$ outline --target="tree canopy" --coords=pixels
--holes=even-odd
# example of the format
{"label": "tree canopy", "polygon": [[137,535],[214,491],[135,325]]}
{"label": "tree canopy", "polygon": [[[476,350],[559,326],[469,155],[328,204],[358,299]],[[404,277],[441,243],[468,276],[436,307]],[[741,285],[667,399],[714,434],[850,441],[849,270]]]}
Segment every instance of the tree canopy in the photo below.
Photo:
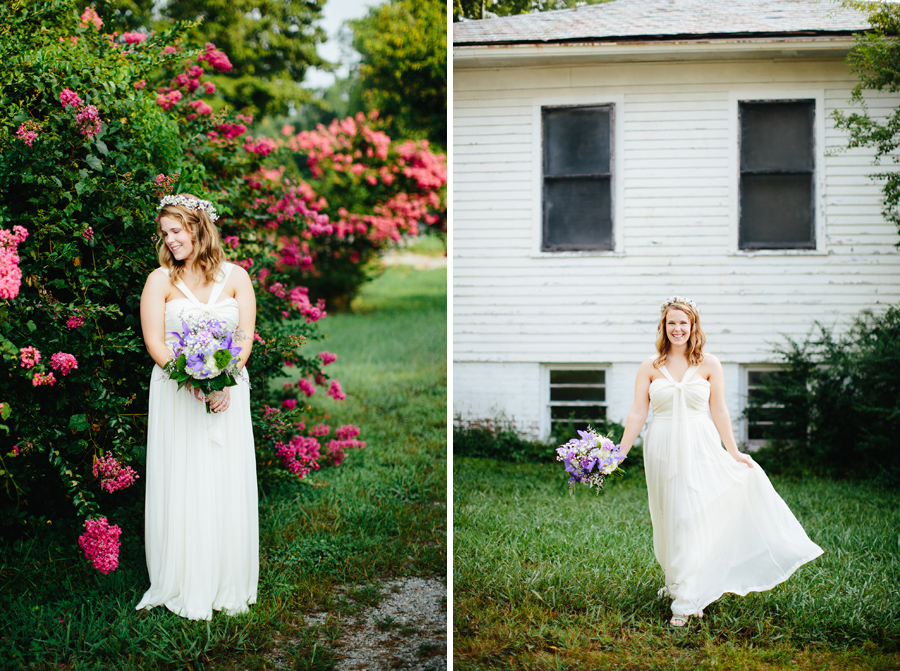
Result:
{"label": "tree canopy", "polygon": [[494,18],[536,12],[575,8],[586,5],[599,4],[609,0],[453,0],[453,21],[458,21],[468,19],[479,19]]}
{"label": "tree canopy", "polygon": [[366,17],[348,22],[353,32],[353,46],[362,56],[358,74],[362,100],[368,109],[377,109],[387,122],[392,134],[407,138],[427,139],[445,148],[447,141],[447,88],[446,5],[444,0],[391,0],[369,10]]}
{"label": "tree canopy", "polygon": [[[261,114],[277,114],[310,100],[311,96],[299,85],[310,67],[329,68],[329,64],[318,55],[316,47],[326,39],[325,31],[317,24],[326,0],[180,0],[161,3],[157,0],[109,0],[105,14],[116,25],[128,30],[159,28],[174,21],[202,21],[187,31],[188,38],[199,45],[210,42],[227,54],[233,67],[230,71],[216,75],[213,80],[227,102],[238,110],[250,104]],[[97,9],[104,18],[104,7]]]}
{"label": "tree canopy", "polygon": [[[851,0],[844,3],[865,13],[873,29],[869,32],[858,34],[854,48],[847,58],[847,62],[860,79],[852,94],[852,102],[860,107],[860,113],[845,114],[836,110],[833,115],[837,127],[849,131],[849,147],[870,147],[875,149],[876,163],[887,157],[895,164],[900,161],[895,153],[900,145],[900,108],[896,108],[885,117],[874,117],[870,114],[864,95],[865,90],[892,92],[900,91],[900,5],[890,2],[862,2]],[[873,178],[884,180],[883,191],[883,213],[886,219],[896,224],[900,230],[900,173],[894,170],[872,174]]]}

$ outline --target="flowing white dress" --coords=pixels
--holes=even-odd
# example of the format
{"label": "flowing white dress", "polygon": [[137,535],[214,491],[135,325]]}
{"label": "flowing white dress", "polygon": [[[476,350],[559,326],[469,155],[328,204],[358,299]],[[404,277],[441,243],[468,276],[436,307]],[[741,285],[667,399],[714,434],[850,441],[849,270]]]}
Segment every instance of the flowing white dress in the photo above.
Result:
{"label": "flowing white dress", "polygon": [[[249,384],[246,372],[242,371],[237,385],[230,388],[230,405],[224,412],[207,414],[204,405],[186,389],[181,389],[156,365],[152,372],[149,401],[145,525],[146,557],[151,585],[136,608],[141,609],[162,605],[185,618],[211,620],[213,608],[234,615],[248,611],[248,606],[256,602],[259,566],[258,553],[258,511],[254,445],[250,413]],[[181,315],[203,310],[226,322],[230,330],[239,327],[239,307],[234,297],[218,300],[233,265],[224,264],[224,277],[214,285],[208,303],[202,304],[181,281],[176,285],[185,296],[165,303],[166,340],[174,339],[168,332],[181,330]]]}
{"label": "flowing white dress", "polygon": [[655,555],[665,573],[666,585],[662,591],[673,599],[673,615],[702,615],[704,608],[728,591],[742,596],[752,591],[766,591],[787,579],[798,568],[824,552],[812,542],[757,463],[751,468],[734,460],[723,448],[709,413],[710,382],[693,374],[698,367],[692,366],[678,383],[662,365],[663,377],[652,381],[649,392],[654,415],[646,436],[644,454]]}

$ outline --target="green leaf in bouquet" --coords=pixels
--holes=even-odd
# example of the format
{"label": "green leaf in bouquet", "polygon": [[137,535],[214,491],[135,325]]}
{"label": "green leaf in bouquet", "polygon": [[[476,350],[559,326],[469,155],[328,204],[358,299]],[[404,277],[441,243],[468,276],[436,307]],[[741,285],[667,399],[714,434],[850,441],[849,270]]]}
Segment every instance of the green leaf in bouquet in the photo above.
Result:
{"label": "green leaf in bouquet", "polygon": [[226,349],[221,349],[216,351],[214,355],[214,360],[216,364],[219,369],[223,369],[227,367],[232,361],[232,355],[230,351]]}

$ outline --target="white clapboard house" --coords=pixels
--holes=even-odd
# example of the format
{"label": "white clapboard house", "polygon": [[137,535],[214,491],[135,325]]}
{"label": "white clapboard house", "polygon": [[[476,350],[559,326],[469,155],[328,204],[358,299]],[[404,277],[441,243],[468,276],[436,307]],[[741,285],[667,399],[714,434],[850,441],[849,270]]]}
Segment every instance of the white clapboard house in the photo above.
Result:
{"label": "white clapboard house", "polygon": [[[557,417],[626,419],[639,362],[653,353],[660,301],[673,294],[689,296],[699,304],[709,350],[723,360],[727,400],[739,441],[754,443],[762,428],[740,419],[749,393],[777,360],[771,349],[785,335],[801,340],[817,321],[843,329],[862,308],[882,309],[900,300],[900,236],[881,216],[881,187],[868,177],[875,171],[870,150],[846,150],[846,134],[834,128],[832,111],[857,109],[848,102],[857,79],[845,62],[855,33],[868,28],[864,16],[827,0],[616,0],[581,8],[453,24],[453,412],[464,420],[506,417],[526,433],[551,436]],[[873,115],[900,106],[899,94],[867,95]]]}

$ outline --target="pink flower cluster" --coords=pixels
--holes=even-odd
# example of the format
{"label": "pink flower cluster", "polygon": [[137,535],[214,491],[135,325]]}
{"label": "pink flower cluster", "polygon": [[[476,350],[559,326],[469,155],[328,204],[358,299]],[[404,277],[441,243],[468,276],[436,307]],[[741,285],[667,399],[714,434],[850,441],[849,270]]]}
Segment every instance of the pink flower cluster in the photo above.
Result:
{"label": "pink flower cluster", "polygon": [[88,226],[81,235],[86,240],[90,242],[94,242],[94,233],[92,227]]}
{"label": "pink flower cluster", "polygon": [[268,156],[277,146],[275,141],[269,138],[264,137],[260,137],[254,142],[253,138],[248,136],[243,147],[245,151],[257,154],[262,157]]}
{"label": "pink flower cluster", "polygon": [[301,478],[305,477],[311,470],[320,470],[319,462],[321,446],[316,438],[307,436],[295,435],[289,443],[276,442],[277,455],[291,472]]}
{"label": "pink flower cluster", "polygon": [[75,121],[76,127],[81,134],[88,138],[92,137],[100,132],[101,128],[101,124],[98,109],[93,105],[85,105],[78,95],[70,89],[66,88],[61,93],[59,99],[63,108],[72,107],[76,108],[77,112]]}
{"label": "pink flower cluster", "polygon": [[94,28],[99,31],[103,24],[103,23],[93,6],[87,6],[80,17],[81,21],[80,25],[83,27],[87,27],[88,25],[93,24]]}
{"label": "pink flower cluster", "polygon": [[18,245],[28,237],[28,230],[17,224],[12,230],[0,229],[0,299],[12,299],[17,298],[21,284],[22,274],[19,266],[20,258],[17,252]]}
{"label": "pink flower cluster", "polygon": [[74,315],[70,316],[67,322],[67,328],[70,330],[79,329],[84,323],[84,317],[80,315]]}
{"label": "pink flower cluster", "polygon": [[29,120],[21,124],[15,135],[27,146],[31,147],[38,134],[41,129],[40,125],[33,121]]}
{"label": "pink flower cluster", "polygon": [[76,126],[80,133],[88,138],[92,137],[100,132],[101,128],[101,124],[98,111],[96,107],[92,105],[87,105],[80,109],[76,116]]}
{"label": "pink flower cluster", "polygon": [[308,297],[308,289],[305,287],[298,286],[288,292],[287,299],[293,308],[299,310],[302,315],[306,318],[307,323],[313,323],[327,316],[324,299],[318,299],[317,304],[313,306]]}
{"label": "pink flower cluster", "polygon": [[241,135],[247,131],[247,126],[243,124],[225,123],[217,126],[215,131],[210,131],[208,134],[209,137],[214,139],[222,136],[225,140],[229,141]]}
{"label": "pink flower cluster", "polygon": [[50,361],[50,368],[58,372],[64,377],[68,375],[72,370],[78,368],[77,359],[71,354],[60,352],[52,354]]}
{"label": "pink flower cluster", "polygon": [[282,401],[282,407],[287,410],[291,410],[295,409],[297,405],[297,400],[290,398]]}
{"label": "pink flower cluster", "polygon": [[206,51],[197,57],[197,62],[206,62],[214,69],[219,72],[226,72],[232,69],[232,65],[226,55],[215,47],[213,43],[206,43],[205,47]]}
{"label": "pink flower cluster", "polygon": [[173,90],[167,93],[159,93],[156,98],[156,102],[162,109],[167,110],[171,109],[178,102],[182,99],[182,95],[180,91],[176,90]]}
{"label": "pink flower cluster", "polygon": [[328,425],[320,423],[309,428],[307,433],[311,436],[315,436],[320,437],[328,435],[330,432],[330,428]]}
{"label": "pink flower cluster", "polygon": [[308,397],[310,397],[315,394],[315,388],[311,381],[306,378],[300,378],[297,383],[297,387]]}
{"label": "pink flower cluster", "polygon": [[86,531],[78,538],[78,543],[84,552],[86,557],[92,561],[93,566],[103,574],[108,574],[118,568],[118,557],[120,545],[119,537],[122,531],[118,525],[109,526],[107,518],[103,517],[98,519],[90,519],[85,521]]}
{"label": "pink flower cluster", "polygon": [[133,484],[138,477],[137,473],[129,466],[120,464],[113,456],[111,452],[106,452],[106,455],[95,460],[93,471],[94,476],[100,478],[101,482],[101,489],[111,493],[125,488]]}
{"label": "pink flower cluster", "polygon": [[345,453],[347,449],[361,449],[367,446],[366,442],[354,439],[360,434],[360,429],[353,425],[343,425],[335,431],[336,439],[329,441],[326,445],[326,451],[328,458],[332,460],[335,466],[339,466],[345,457]]}
{"label": "pink flower cluster", "polygon": [[61,93],[59,97],[60,102],[63,108],[72,107],[78,108],[82,106],[83,102],[77,94],[69,88],[65,88]]}
{"label": "pink flower cluster", "polygon": [[318,356],[322,359],[323,365],[328,365],[332,363],[337,360],[337,355],[335,354],[324,351],[321,351]]}
{"label": "pink flower cluster", "polygon": [[52,373],[43,374],[39,372],[36,372],[33,377],[32,381],[32,385],[36,387],[41,386],[53,386],[56,381],[54,374]]}
{"label": "pink flower cluster", "polygon": [[20,349],[20,366],[28,369],[32,368],[40,362],[41,356],[39,350],[32,346],[27,346]]}
{"label": "pink flower cluster", "polygon": [[326,391],[326,395],[330,396],[337,401],[341,401],[346,399],[346,393],[343,392],[340,383],[336,380],[332,380],[330,388]]}
{"label": "pink flower cluster", "polygon": [[148,35],[146,33],[136,32],[126,32],[121,36],[127,44],[136,44],[142,42],[147,39]]}

